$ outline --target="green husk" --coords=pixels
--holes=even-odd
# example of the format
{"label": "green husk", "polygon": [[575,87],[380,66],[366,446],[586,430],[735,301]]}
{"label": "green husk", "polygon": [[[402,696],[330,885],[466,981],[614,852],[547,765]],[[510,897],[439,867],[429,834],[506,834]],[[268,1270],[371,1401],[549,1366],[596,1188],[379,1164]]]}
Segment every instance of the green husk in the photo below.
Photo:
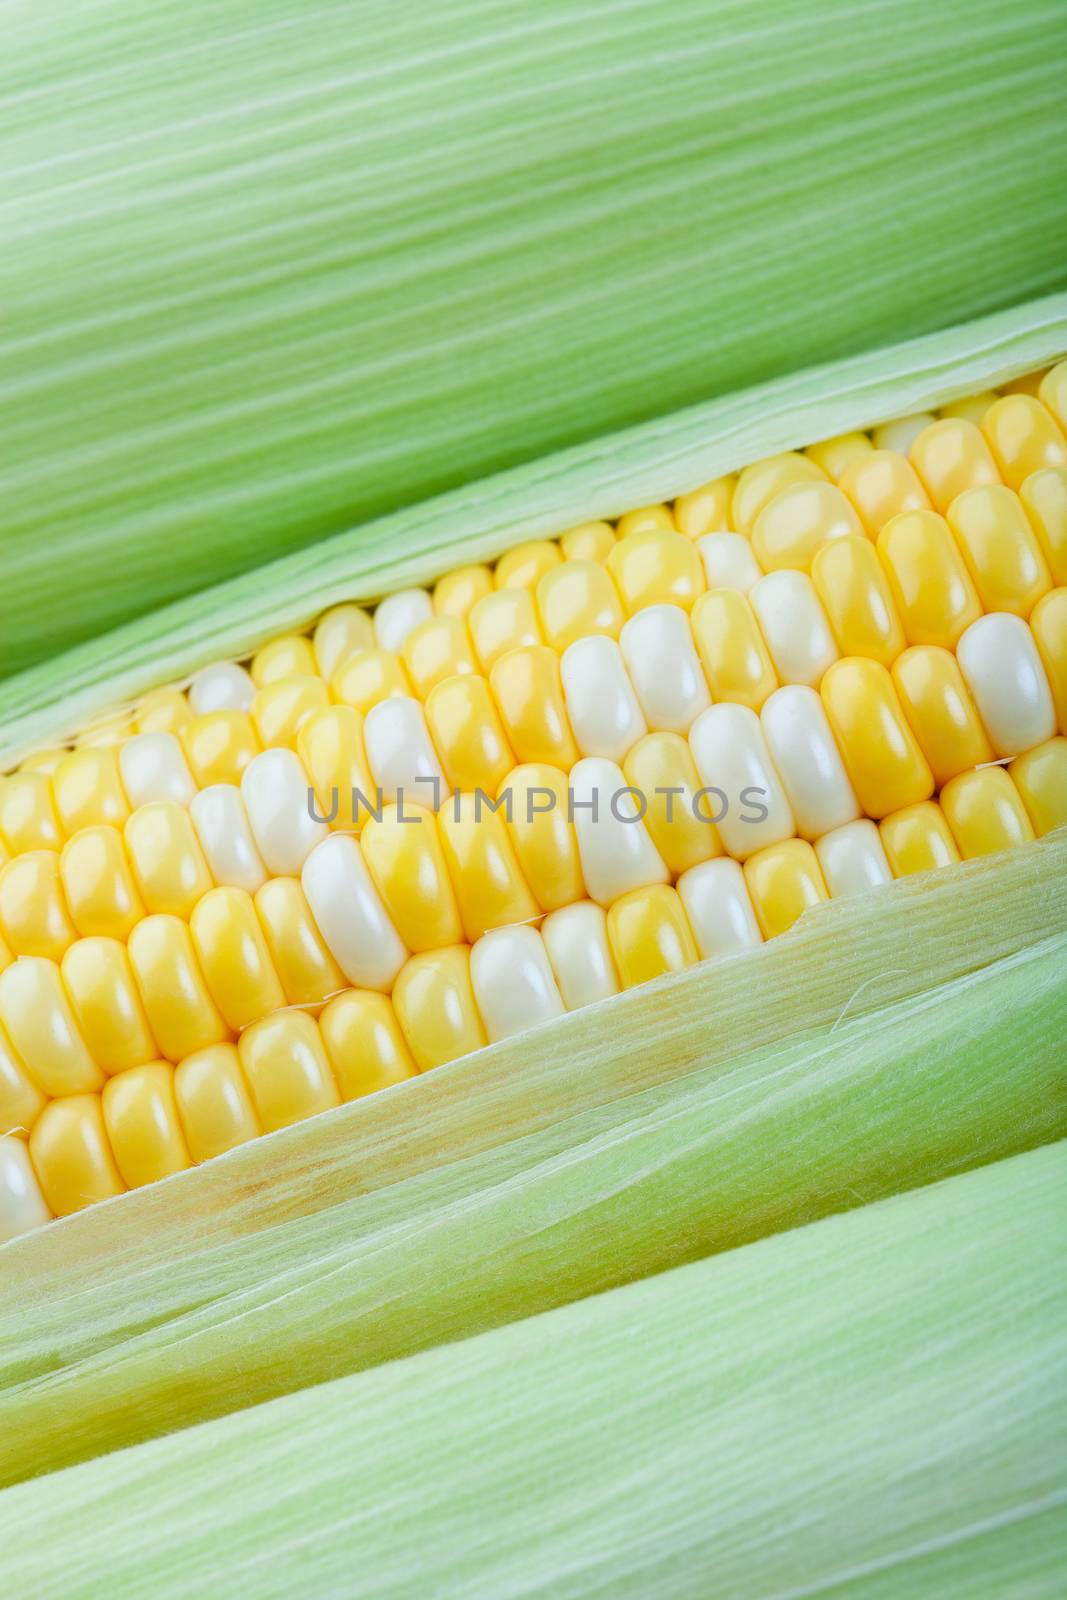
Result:
{"label": "green husk", "polygon": [[1067,1585],[1067,1285],[1067,1144],[1061,1143],[470,1339],[325,1385],[7,1491],[0,1499],[5,1578],[14,1593],[68,1600],[107,1594],[134,1600],[204,1593],[263,1600],[292,1596],[499,1600],[504,1594],[690,1600],[831,1595],[837,1600],[1057,1600]]}
{"label": "green husk", "polygon": [[576,8],[565,0],[453,0],[442,6],[234,0],[172,8],[147,0],[100,0],[89,8],[41,0],[9,8],[0,76],[0,207],[6,219],[0,270],[0,492],[6,541],[0,603],[0,676],[274,556],[493,473],[718,395],[965,321],[1067,287],[1065,15],[1061,0],[868,0],[859,23],[846,0],[635,0]]}
{"label": "green husk", "polygon": [[394,589],[431,580],[454,566],[497,556],[522,539],[552,535],[590,518],[616,515],[635,506],[672,498],[755,459],[890,417],[933,407],[1050,361],[1067,349],[1066,293],[930,336],[782,378],[566,452],[337,536],[118,629],[0,685],[0,767],[77,730],[88,721],[163,682],[178,681],[211,659],[245,656],[265,640],[293,626],[304,626],[326,607],[341,600],[373,600]]}
{"label": "green husk", "polygon": [[601,1006],[238,1150],[206,1166],[71,1218],[0,1252],[7,1289],[0,1313],[0,1481],[6,1483],[512,1320],[1067,1135],[1067,835],[922,880],[903,880],[870,900],[834,902],[749,958],[701,967],[621,997]]}

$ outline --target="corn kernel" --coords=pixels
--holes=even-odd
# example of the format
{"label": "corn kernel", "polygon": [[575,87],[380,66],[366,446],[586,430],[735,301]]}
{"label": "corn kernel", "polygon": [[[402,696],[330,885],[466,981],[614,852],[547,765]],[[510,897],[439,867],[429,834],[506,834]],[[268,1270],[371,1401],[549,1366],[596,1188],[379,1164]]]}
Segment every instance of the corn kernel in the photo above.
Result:
{"label": "corn kernel", "polygon": [[559,769],[541,762],[517,766],[503,782],[498,795],[498,802],[510,797],[506,816],[508,831],[521,871],[542,911],[549,912],[581,899],[585,893],[575,828],[568,816],[568,775]]}
{"label": "corn kernel", "polygon": [[432,811],[406,801],[402,809],[394,805],[384,807],[380,819],[372,817],[366,822],[361,841],[363,857],[380,897],[402,941],[410,951],[423,951],[460,943],[463,937],[459,909],[449,877]]}
{"label": "corn kernel", "polygon": [[60,762],[69,752],[66,747],[55,747],[35,752],[23,759],[18,768],[19,772],[40,771],[50,775],[55,771]]}
{"label": "corn kernel", "polygon": [[486,793],[494,793],[516,762],[485,678],[473,674],[449,678],[438,684],[425,700],[425,715],[430,734],[452,789],[471,790],[481,787]]}
{"label": "corn kernel", "polygon": [[60,880],[59,857],[54,851],[38,850],[19,855],[0,869],[0,933],[14,954],[48,958],[58,961],[77,935],[69,915]]}
{"label": "corn kernel", "polygon": [[761,569],[755,558],[749,540],[743,535],[726,532],[715,532],[702,537],[697,546],[703,560],[707,589],[732,589],[747,595],[762,576]]}
{"label": "corn kernel", "polygon": [[82,830],[64,846],[60,859],[60,877],[71,920],[81,937],[97,936],[125,940],[146,911],[135,882],[121,834],[113,827],[100,826]]}
{"label": "corn kernel", "polygon": [[257,1137],[262,1132],[247,1084],[241,1071],[236,1046],[227,1043],[208,1046],[190,1055],[176,1068],[174,1080],[175,1098],[190,1153],[194,1161],[204,1161]]}
{"label": "corn kernel", "polygon": [[941,808],[934,801],[923,801],[887,816],[879,825],[883,846],[895,877],[901,877],[944,867],[959,862],[960,856]]}
{"label": "corn kernel", "polygon": [[260,750],[261,746],[251,719],[246,713],[230,710],[221,710],[191,719],[182,730],[183,747],[196,783],[201,788],[220,783],[237,784],[245,768]]}
{"label": "corn kernel", "polygon": [[1042,402],[1064,432],[1067,433],[1067,361],[1061,361],[1044,375],[1040,383],[1038,393]]}
{"label": "corn kernel", "polygon": [[317,664],[311,640],[301,634],[287,634],[270,641],[258,651],[252,660],[250,670],[253,681],[258,690],[293,677],[317,674]]}
{"label": "corn kernel", "polygon": [[761,577],[749,593],[749,600],[763,636],[777,677],[784,684],[817,687],[826,669],[839,656],[829,621],[811,578],[805,573],[783,570]]}
{"label": "corn kernel", "polygon": [[58,850],[63,837],[53,801],[51,784],[48,775],[41,771],[32,770],[14,774],[0,781],[0,834],[12,855],[41,849]]}
{"label": "corn kernel", "polygon": [[122,826],[130,813],[120,778],[117,758],[112,750],[85,748],[68,753],[58,765],[52,777],[52,792],[62,828],[68,838],[84,828],[105,824]]}
{"label": "corn kernel", "polygon": [[764,846],[793,836],[797,824],[771,757],[759,719],[751,709],[730,703],[711,706],[693,725],[689,742],[702,783],[717,790],[715,815],[723,847],[729,854],[743,860]]}
{"label": "corn kernel", "polygon": [[565,651],[560,662],[560,671],[569,721],[579,750],[585,755],[620,760],[647,728],[618,644],[613,640],[600,635],[578,640]]}
{"label": "corn kernel", "polygon": [[675,531],[664,528],[652,528],[641,531],[633,531],[620,538],[608,557],[608,569],[615,581],[627,614],[631,615],[648,605],[670,603],[689,611],[706,586],[702,559],[693,542]]}
{"label": "corn kernel", "polygon": [[1026,618],[1040,597],[1052,587],[1052,578],[1039,544],[1017,496],[1003,486],[989,486],[967,491],[956,499],[948,510],[948,520],[986,611],[1010,612]]}
{"label": "corn kernel", "polygon": [[739,474],[732,498],[730,526],[739,533],[750,537],[762,510],[781,493],[794,486],[826,482],[826,474],[816,462],[796,452],[789,452],[748,465]]}
{"label": "corn kernel", "polygon": [[251,897],[244,891],[228,887],[213,889],[200,900],[189,919],[193,945],[208,988],[224,1021],[235,1032],[286,1004],[286,996],[276,972]]}
{"label": "corn kernel", "polygon": [[489,810],[480,794],[458,794],[440,810],[437,820],[446,866],[456,894],[467,939],[472,943],[490,928],[537,919],[541,911],[521,873],[501,813]]}
{"label": "corn kernel", "polygon": [[856,457],[839,477],[838,484],[857,512],[869,537],[874,540],[888,520],[907,511],[929,509],[930,502],[914,468],[906,457],[894,452],[874,450]]}
{"label": "corn kernel", "polygon": [[273,1131],[339,1105],[340,1098],[316,1021],[300,1011],[282,1011],[253,1024],[239,1037],[238,1052],[244,1076],[248,1083],[260,1122],[266,1131]]}
{"label": "corn kernel", "polygon": [[349,657],[358,650],[374,648],[375,636],[373,621],[369,613],[358,605],[346,603],[335,607],[325,613],[316,626],[313,637],[313,649],[316,670],[328,682]]}
{"label": "corn kernel", "polygon": [[793,684],[778,690],[765,702],[760,720],[767,747],[791,808],[801,837],[812,840],[859,817],[860,809],[818,693],[806,685]]}
{"label": "corn kernel", "polygon": [[736,480],[732,475],[714,480],[687,494],[679,497],[673,504],[674,522],[679,532],[692,539],[697,539],[711,532],[729,530],[732,525],[730,520],[731,506]]}
{"label": "corn kernel", "polygon": [[866,893],[890,883],[892,874],[878,829],[869,818],[859,818],[822,835],[815,844],[815,853],[830,896],[835,899]]}
{"label": "corn kernel", "polygon": [[1056,720],[1060,733],[1067,733],[1067,587],[1061,587],[1052,591],[1037,604],[1030,620],[1031,632],[1053,696]]}
{"label": "corn kernel", "polygon": [[135,735],[136,731],[132,716],[124,714],[118,714],[93,722],[80,732],[75,741],[76,747],[114,748],[124,744]]}
{"label": "corn kernel", "polygon": [[618,539],[623,539],[634,533],[675,531],[675,524],[672,511],[664,504],[660,503],[632,509],[617,520],[616,531]]}
{"label": "corn kernel", "polygon": [[974,583],[945,519],[932,512],[907,513],[885,525],[876,545],[909,643],[915,645],[940,645],[952,650],[964,632],[983,612]]}
{"label": "corn kernel", "polygon": [[469,625],[476,655],[483,673],[489,674],[497,661],[508,652],[525,647],[541,645],[543,641],[532,595],[524,588],[505,588],[478,602],[470,612]]}
{"label": "corn kernel", "polygon": [[398,976],[393,995],[395,1012],[409,1048],[420,1071],[426,1071],[473,1052],[488,1042],[475,1001],[471,983],[469,950],[467,945],[413,955]]}
{"label": "corn kernel", "polygon": [[106,1131],[122,1178],[130,1189],[154,1182],[191,1166],[191,1158],[180,1123],[174,1089],[174,1069],[169,1063],[157,1061],[127,1071],[107,1081],[101,1097]]}
{"label": "corn kernel", "polygon": [[138,703],[134,717],[136,732],[167,732],[178,735],[193,715],[185,694],[174,688],[163,688],[145,695]]}
{"label": "corn kernel", "polygon": [[1019,794],[1003,767],[995,766],[961,774],[949,782],[941,792],[941,806],[960,852],[965,860],[1011,848],[1034,838],[1034,831]]}
{"label": "corn kernel", "polygon": [[885,422],[873,430],[872,438],[876,450],[894,451],[906,455],[915,441],[928,426],[934,422],[934,417],[928,413],[919,413]]}
{"label": "corn kernel", "polygon": [[975,395],[962,397],[941,407],[939,413],[940,418],[956,418],[967,420],[978,427],[989,407],[998,397],[996,390],[987,390]]}
{"label": "corn kernel", "polygon": [[837,483],[848,470],[873,453],[873,447],[867,435],[861,432],[851,432],[808,446],[803,454],[823,470],[828,478]]}
{"label": "corn kernel", "polygon": [[583,900],[560,908],[547,916],[541,926],[541,934],[566,1010],[574,1010],[618,994],[620,986],[607,934],[606,914],[601,906],[590,900]]}
{"label": "corn kernel", "polygon": [[301,884],[316,924],[338,966],[349,982],[364,988],[389,990],[409,953],[387,913],[356,840],[334,833],[309,854],[302,871]]}
{"label": "corn kernel", "polygon": [[800,839],[791,839],[767,847],[748,858],[743,869],[751,898],[764,938],[770,939],[788,931],[807,909],[830,897],[816,854],[810,843]]}
{"label": "corn kernel", "polygon": [[694,642],[689,619],[681,608],[670,605],[656,605],[637,612],[625,625],[620,636],[620,649],[640,709],[650,729],[685,734],[698,714],[710,704],[710,696]]}
{"label": "corn kernel", "polygon": [[349,990],[332,1000],[319,1017],[320,1032],[342,1099],[346,1101],[361,1097],[417,1075],[417,1068],[395,1014],[392,1002],[385,996],[371,991]]}
{"label": "corn kernel", "polygon": [[644,824],[672,877],[723,852],[715,823],[711,819],[717,808],[706,799],[696,800],[701,783],[688,743],[676,733],[654,732],[638,742],[630,751],[622,766],[627,783],[642,795],[645,801]]}
{"label": "corn kernel", "polygon": [[94,1094],[80,1094],[52,1101],[45,1107],[30,1136],[30,1154],[45,1200],[55,1216],[67,1215],[126,1191],[108,1141],[100,1098]]}
{"label": "corn kernel", "polygon": [[768,650],[748,599],[734,590],[711,590],[697,602],[692,614],[692,631],[713,701],[730,701],[758,711],[766,699],[779,685]]}
{"label": "corn kernel", "polygon": [[580,760],[571,771],[571,793],[568,799],[568,818],[575,823],[582,872],[589,897],[606,906],[633,889],[667,881],[669,873],[653,842],[620,767],[603,758],[593,757]]}
{"label": "corn kernel", "polygon": [[563,534],[560,539],[560,550],[565,561],[584,561],[605,562],[616,541],[616,531],[610,523],[603,521],[593,521],[574,528]]}
{"label": "corn kernel", "polygon": [[1023,802],[1035,834],[1040,837],[1056,828],[1067,825],[1067,738],[1060,736],[1051,739],[1016,758],[1007,770]]}
{"label": "corn kernel", "polygon": [[876,819],[929,797],[934,787],[933,775],[905,717],[888,670],[876,662],[850,656],[835,663],[824,676],[821,692],[826,711],[863,812]]}
{"label": "corn kernel", "polygon": [[438,683],[456,675],[476,673],[477,669],[467,628],[461,617],[445,615],[431,618],[414,629],[405,642],[403,654],[407,672],[417,697],[424,700]]}
{"label": "corn kernel", "polygon": [[256,688],[251,676],[243,666],[233,661],[221,661],[208,664],[195,673],[188,687],[188,704],[193,715],[201,716],[220,710],[250,711],[255,698]]}
{"label": "corn kernel", "polygon": [[532,591],[542,576],[562,560],[558,545],[549,541],[531,541],[515,547],[499,559],[494,570],[495,589],[517,588]]}
{"label": "corn kernel", "polygon": [[433,590],[433,607],[436,615],[465,618],[475,604],[493,591],[493,574],[490,568],[484,565],[473,565],[455,570],[438,580]]}
{"label": "corn kernel", "polygon": [[536,590],[537,608],[544,636],[549,646],[560,652],[577,639],[592,634],[605,634],[617,640],[625,618],[622,606],[608,570],[594,561],[566,560],[541,577]]}
{"label": "corn kernel", "polygon": [[336,670],[330,684],[331,695],[335,701],[353,708],[364,716],[372,707],[391,696],[411,694],[412,690],[404,664],[398,656],[379,649],[357,650]]}
{"label": "corn kernel", "polygon": [[825,609],[839,650],[844,656],[865,656],[888,667],[905,646],[906,640],[890,587],[874,546],[863,536],[849,536],[835,540],[818,551],[812,563],[812,581]]}
{"label": "corn kernel", "polygon": [[33,957],[20,960],[0,975],[0,1021],[34,1083],[50,1097],[95,1091],[103,1084],[103,1074],[91,1055],[79,1028],[57,966],[53,961]]}
{"label": "corn kernel", "polygon": [[267,870],[259,853],[239,788],[231,785],[214,785],[198,793],[191,804],[190,815],[211,874],[216,884],[255,892],[267,879]]}
{"label": "corn kernel", "polygon": [[932,771],[938,788],[957,774],[992,761],[994,754],[954,654],[937,646],[915,646],[904,652],[893,665],[892,676],[905,716]]}
{"label": "corn kernel", "polygon": [[1067,584],[1067,468],[1046,468],[1030,475],[1022,484],[1019,495],[1050,569],[1054,583],[1061,586]]}
{"label": "corn kernel", "polygon": [[738,862],[728,857],[721,857],[693,868],[679,878],[677,886],[702,959],[714,959],[752,949],[762,943],[762,936],[751,901],[743,870]]}
{"label": "corn kernel", "polygon": [[777,496],[762,511],[752,531],[752,548],[764,573],[784,568],[809,572],[814,556],[829,541],[852,534],[863,536],[863,528],[852,505],[837,486],[826,483],[797,484]]}
{"label": "corn kernel", "polygon": [[433,615],[432,598],[425,589],[416,588],[392,593],[382,600],[375,609],[373,620],[376,641],[379,648],[399,655],[412,631]]}
{"label": "corn kernel", "polygon": [[972,488],[1000,484],[1000,476],[989,447],[974,421],[961,418],[947,418],[931,425],[915,440],[910,452],[910,461],[923,485],[935,510],[944,516],[958,495]]}
{"label": "corn kernel", "polygon": [[319,816],[328,820],[331,828],[359,833],[365,821],[368,806],[373,806],[376,796],[363,741],[363,717],[352,706],[336,705],[312,714],[301,726],[297,740],[298,754],[314,788]]}
{"label": "corn kernel", "polygon": [[52,1220],[52,1213],[45,1199],[33,1167],[27,1143],[21,1138],[0,1136],[0,1244],[30,1232]]}
{"label": "corn kernel", "polygon": [[0,1023],[0,1139],[9,1134],[28,1135],[47,1102],[47,1097],[29,1075],[4,1026]]}
{"label": "corn kernel", "polygon": [[119,752],[119,767],[123,785],[131,810],[156,802],[170,802],[188,807],[197,791],[178,738],[168,732],[143,733],[126,741]]}
{"label": "corn kernel", "polygon": [[129,938],[128,953],[151,1030],[163,1055],[175,1063],[203,1048],[229,1040],[230,1030],[213,1002],[196,959],[189,928],[180,918],[168,915],[152,915],[139,922]]}
{"label": "corn kernel", "polygon": [[329,705],[330,695],[326,684],[319,676],[310,674],[272,682],[258,690],[253,706],[252,715],[259,741],[264,748],[295,748],[298,733],[305,719]]}
{"label": "corn kernel", "polygon": [[124,834],[126,847],[138,889],[149,912],[163,912],[187,918],[198,900],[214,886],[189,814],[185,808],[172,802],[162,802],[142,806],[128,819]]}
{"label": "corn kernel", "polygon": [[470,957],[471,984],[488,1040],[494,1043],[564,1014],[564,1005],[540,935],[533,927],[510,927],[489,931],[472,946]]}
{"label": "corn kernel", "polygon": [[108,1076],[153,1061],[159,1056],[124,944],[114,939],[92,936],[78,941],[67,950],[61,965],[62,980],[88,1053]]}
{"label": "corn kernel", "polygon": [[1049,738],[1056,732],[1056,715],[1051,690],[1032,633],[1022,619],[1007,613],[990,613],[976,620],[961,639],[957,649],[957,660],[995,753],[999,756],[1014,756]]}
{"label": "corn kernel", "polygon": [[344,988],[345,978],[316,922],[300,881],[291,877],[278,877],[268,881],[254,896],[255,909],[264,934],[272,963],[289,1005],[318,1005]]}
{"label": "corn kernel", "polygon": [[1025,394],[1011,394],[999,399],[987,412],[982,423],[982,430],[1000,470],[1004,483],[1017,490],[1031,473],[1045,467],[1067,467],[1067,440],[1051,414],[1035,397]]}
{"label": "corn kernel", "polygon": [[509,741],[519,762],[542,762],[568,770],[578,758],[579,752],[572,733],[564,701],[559,659],[556,653],[544,645],[532,645],[513,650],[498,658],[488,674],[491,690]]}
{"label": "corn kernel", "polygon": [[696,943],[682,902],[676,890],[665,885],[654,885],[632,891],[614,902],[607,914],[608,936],[623,988],[629,988],[692,965],[699,959]]}

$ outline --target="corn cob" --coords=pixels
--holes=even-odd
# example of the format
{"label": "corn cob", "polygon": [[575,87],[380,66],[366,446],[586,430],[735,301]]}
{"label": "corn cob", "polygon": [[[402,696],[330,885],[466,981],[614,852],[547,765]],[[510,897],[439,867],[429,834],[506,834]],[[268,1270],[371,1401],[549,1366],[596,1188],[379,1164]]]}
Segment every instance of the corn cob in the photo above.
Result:
{"label": "corn cob", "polygon": [[251,1139],[693,962],[742,951],[785,932],[816,903],[1029,840],[1067,820],[1067,362],[1033,383],[760,462],[679,499],[518,547],[489,567],[467,567],[376,606],[335,606],[310,632],[273,639],[247,663],[220,662],[26,762],[0,785],[0,1131],[0,1239],[190,1166]]}

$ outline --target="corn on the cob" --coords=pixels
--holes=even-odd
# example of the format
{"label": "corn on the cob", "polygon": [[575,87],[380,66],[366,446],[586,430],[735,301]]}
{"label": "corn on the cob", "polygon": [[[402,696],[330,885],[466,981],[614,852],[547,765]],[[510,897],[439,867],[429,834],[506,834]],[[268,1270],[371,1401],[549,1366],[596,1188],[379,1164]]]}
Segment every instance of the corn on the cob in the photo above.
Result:
{"label": "corn on the cob", "polygon": [[70,749],[43,751],[0,784],[0,1239],[206,1159],[250,1139],[696,961],[745,950],[782,933],[818,902],[1035,838],[1067,820],[1067,362],[1029,392],[990,395],[763,461],[678,500],[513,549],[492,568],[473,566],[382,601],[372,615],[354,603],[333,608],[310,632],[273,639],[247,663],[221,662],[82,733]]}

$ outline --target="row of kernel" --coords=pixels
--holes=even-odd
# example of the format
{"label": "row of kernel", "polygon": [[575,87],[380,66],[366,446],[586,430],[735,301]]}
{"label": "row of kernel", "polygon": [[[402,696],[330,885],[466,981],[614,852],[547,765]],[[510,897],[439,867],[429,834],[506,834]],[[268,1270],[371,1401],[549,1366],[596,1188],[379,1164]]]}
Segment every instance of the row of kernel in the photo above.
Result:
{"label": "row of kernel", "polygon": [[339,996],[315,1019],[300,1011],[281,1011],[248,1028],[237,1043],[221,1042],[200,1049],[175,1066],[159,1059],[143,1062],[94,1087],[41,1105],[27,1130],[30,1157],[50,1214],[63,1215],[111,1195],[152,1182],[221,1153],[255,1137],[415,1075],[417,1069],[388,998],[351,991]]}
{"label": "row of kernel", "polygon": [[[559,769],[567,769],[578,752],[621,758],[648,733],[639,698],[617,645],[604,637],[578,641],[563,663],[570,691],[565,704],[551,659],[518,657],[528,683],[518,699],[498,691],[503,727],[484,679],[448,680],[432,693],[426,711],[415,701],[400,696],[371,709],[364,752],[358,715],[337,707],[312,719],[300,741],[323,806],[329,805],[324,779],[350,779],[368,793],[375,779],[388,793],[400,788],[419,794],[418,781],[432,778],[442,798],[449,786],[494,788],[522,757],[548,756]],[[873,729],[899,728],[902,709],[939,784],[965,768],[1042,743],[1055,729],[1054,699],[1062,712],[1067,671],[1064,590],[1042,601],[1037,652],[1026,624],[1009,616],[979,618],[960,642],[960,656],[974,699],[952,656],[938,647],[915,647],[894,664],[895,693],[870,665],[837,663],[828,687],[851,682],[868,686],[857,702],[865,712],[885,700]],[[150,842],[170,841],[155,853],[159,872],[140,871],[146,909],[186,915],[210,883],[205,854],[218,881],[253,890],[266,876],[256,845],[273,873],[296,874],[324,830],[306,815],[307,776],[292,752],[275,751],[259,756],[241,784],[255,822],[250,839],[241,793],[223,786],[204,792],[193,801],[205,850],[198,855],[192,831],[176,803],[159,803],[133,818],[135,835],[151,826]],[[638,658],[656,670],[635,680],[645,686],[645,706],[662,728],[686,730],[709,698],[682,613],[671,608],[651,608],[664,614],[633,619],[660,627],[670,621],[669,647]],[[756,660],[760,668],[743,684],[737,668],[729,680],[725,666],[713,679],[719,696],[758,708],[773,698],[774,679],[752,638],[734,654],[743,665]],[[35,946],[10,910],[13,866],[0,884],[0,916],[18,953],[63,954]],[[118,910],[134,921],[142,909],[121,881],[122,856],[115,864]],[[865,719],[837,717],[838,737],[851,724],[858,760],[863,760]],[[52,906],[30,923],[59,928],[68,943],[74,932]],[[17,866],[17,882],[41,872],[48,858],[34,855]],[[798,698],[778,691],[776,722],[786,721]],[[102,846],[103,837],[93,833],[77,841],[77,854]],[[81,922],[78,932],[123,934],[129,930]],[[878,802],[878,784],[867,782],[868,811]],[[318,735],[327,731],[325,760]],[[256,881],[243,877],[250,862]],[[570,733],[569,709],[579,736]]]}
{"label": "row of kernel", "polygon": [[[565,705],[552,659],[511,658],[528,680],[517,700],[496,687],[508,728],[503,727],[484,679],[449,679],[432,691],[426,711],[412,698],[394,698],[371,709],[363,752],[357,714],[332,707],[310,719],[306,744],[309,769],[321,794],[323,770],[317,733],[328,727],[327,750],[342,753],[341,774],[392,790],[432,777],[445,795],[448,784],[493,788],[523,755],[549,755],[566,768],[580,751],[619,759],[648,732],[640,701],[660,725],[685,730],[709,698],[683,614],[678,608],[656,607],[634,619],[654,646],[631,654],[639,696],[615,641],[599,635],[578,641],[564,653]],[[294,874],[324,830],[307,816],[308,777],[293,752],[272,751],[255,758],[242,780],[242,791],[217,785],[191,801],[204,851],[178,801],[149,801],[126,824],[142,893],[139,901],[114,830],[83,831],[66,849],[81,862],[89,851],[115,889],[107,911],[127,926],[98,925],[88,920],[102,899],[100,869],[69,876],[91,884],[81,922],[72,926],[55,891],[55,858],[37,851],[10,865],[0,879],[0,922],[15,953],[60,955],[77,932],[123,935],[145,910],[187,915],[214,879],[254,889],[267,873]],[[1053,593],[1034,611],[1037,651],[1025,623],[1009,615],[978,618],[960,641],[960,659],[978,705],[977,711],[953,659],[938,647],[916,647],[894,664],[895,687],[938,783],[993,756],[977,714],[981,712],[997,755],[1012,755],[1051,736],[1067,676],[1064,590]],[[761,707],[776,684],[754,624],[743,618],[748,631],[731,653],[742,669],[730,669],[730,651],[711,676],[718,696]],[[172,735],[154,735],[132,741],[124,752],[145,796],[181,791],[188,800],[189,779]],[[856,663],[832,678],[875,683],[878,675]],[[506,735],[522,725],[524,710],[534,717],[532,746]],[[888,723],[899,723],[900,706],[889,691]],[[854,738],[862,750],[864,721],[857,717]],[[227,871],[227,853],[240,859],[241,872]],[[338,776],[338,763],[326,761],[326,775]],[[254,818],[250,836],[242,793]]]}

